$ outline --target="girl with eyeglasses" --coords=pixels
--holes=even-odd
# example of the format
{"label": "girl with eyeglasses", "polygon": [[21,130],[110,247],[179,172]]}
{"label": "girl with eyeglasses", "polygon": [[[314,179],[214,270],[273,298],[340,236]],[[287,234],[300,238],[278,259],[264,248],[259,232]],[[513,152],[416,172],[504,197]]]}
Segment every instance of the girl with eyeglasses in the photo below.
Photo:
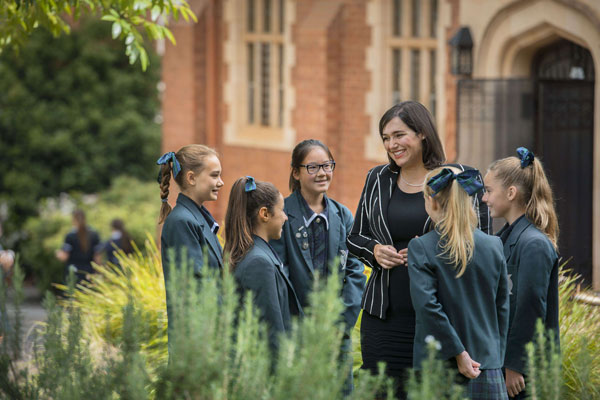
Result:
{"label": "girl with eyeglasses", "polygon": [[226,242],[224,251],[230,258],[230,267],[237,283],[242,303],[247,292],[251,292],[255,306],[260,310],[262,320],[267,324],[269,344],[273,351],[277,351],[279,335],[291,331],[291,316],[301,314],[301,309],[291,283],[285,274],[282,262],[268,242],[280,238],[283,224],[287,219],[284,209],[283,197],[274,185],[268,182],[255,181],[253,177],[247,176],[236,181],[231,190],[225,221]]}
{"label": "girl with eyeglasses", "polygon": [[[351,363],[351,343],[350,332],[356,322],[360,309],[360,301],[364,287],[365,280],[362,263],[348,253],[346,239],[353,223],[353,217],[348,208],[327,196],[327,191],[331,183],[335,166],[335,161],[328,147],[319,140],[309,139],[298,143],[292,153],[289,187],[292,193],[285,200],[284,209],[289,219],[284,225],[281,239],[270,242],[282,260],[303,308],[309,305],[309,297],[316,275],[327,277],[336,269],[342,282],[342,300],[345,306],[343,313],[346,328],[342,348],[346,360]],[[352,384],[350,379],[345,390],[351,390]]]}

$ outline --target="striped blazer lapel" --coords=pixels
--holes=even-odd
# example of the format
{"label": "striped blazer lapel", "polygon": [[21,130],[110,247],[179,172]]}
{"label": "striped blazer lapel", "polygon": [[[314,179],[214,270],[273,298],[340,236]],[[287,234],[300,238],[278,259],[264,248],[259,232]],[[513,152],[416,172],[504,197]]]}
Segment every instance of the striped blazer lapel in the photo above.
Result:
{"label": "striped blazer lapel", "polygon": [[387,222],[388,220],[388,207],[392,195],[393,187],[396,183],[397,177],[397,172],[390,171],[389,166],[381,170],[377,176],[378,198],[379,198],[378,205],[379,209],[375,212],[378,214],[378,232],[380,236],[379,240],[386,244],[393,245],[393,241],[389,229]]}

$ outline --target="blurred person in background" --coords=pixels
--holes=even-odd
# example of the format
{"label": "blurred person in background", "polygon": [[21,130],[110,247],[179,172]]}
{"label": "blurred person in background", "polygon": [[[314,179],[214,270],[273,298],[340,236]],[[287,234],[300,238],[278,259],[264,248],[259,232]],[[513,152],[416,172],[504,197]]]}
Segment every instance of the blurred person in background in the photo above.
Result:
{"label": "blurred person in background", "polygon": [[95,272],[91,265],[92,261],[98,261],[98,253],[101,249],[100,240],[98,233],[86,224],[86,217],[84,211],[78,209],[73,212],[73,224],[74,228],[66,235],[65,240],[61,248],[56,251],[56,257],[61,261],[65,263],[65,282],[71,268],[75,272],[76,284],[87,277],[86,275]]}

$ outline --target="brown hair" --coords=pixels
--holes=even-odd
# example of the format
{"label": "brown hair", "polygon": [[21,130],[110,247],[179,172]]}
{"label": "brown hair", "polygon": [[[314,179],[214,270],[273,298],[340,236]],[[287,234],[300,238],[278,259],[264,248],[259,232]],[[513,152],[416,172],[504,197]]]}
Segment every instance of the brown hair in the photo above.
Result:
{"label": "brown hair", "polygon": [[125,228],[123,220],[117,218],[112,220],[110,224],[111,228],[121,233],[121,242],[122,246],[121,248],[126,254],[133,253],[133,248],[131,244],[131,238],[129,234]]}
{"label": "brown hair", "polygon": [[[474,230],[477,226],[478,220],[477,216],[472,206],[471,198],[454,178],[446,187],[442,189],[435,195],[434,200],[440,205],[442,218],[437,222],[435,228],[440,234],[440,245],[443,251],[442,255],[446,255],[457,270],[457,278],[463,275],[468,263],[472,258],[474,246],[474,238],[473,234]],[[440,167],[435,169],[428,173],[425,179],[426,182],[444,169]],[[433,189],[429,186],[425,184],[423,192],[425,197],[433,195]],[[461,172],[457,168],[445,167],[456,173]]]}
{"label": "brown hair", "polygon": [[[175,157],[181,166],[181,170],[174,179],[180,189],[185,189],[186,185],[184,177],[188,171],[200,172],[204,167],[204,159],[208,156],[214,155],[218,157],[218,153],[213,149],[207,146],[198,144],[193,144],[182,147],[175,155]],[[161,191],[160,195],[162,204],[159,215],[159,224],[162,224],[170,213],[172,209],[167,200],[169,193],[170,180],[172,175],[172,161],[162,165],[161,164],[160,187]]]}
{"label": "brown hair", "polygon": [[86,216],[84,211],[80,209],[73,210],[72,216],[75,221],[77,228],[77,236],[80,243],[80,247],[85,254],[88,250],[90,245],[89,240],[87,227],[86,222]]}
{"label": "brown hair", "polygon": [[559,231],[558,220],[555,208],[552,190],[545,173],[542,164],[537,157],[527,166],[521,169],[521,162],[518,157],[512,156],[493,162],[490,166],[488,171],[493,173],[496,178],[500,181],[505,189],[511,186],[517,187],[517,200],[526,207],[526,217],[541,231],[545,233],[556,249],[558,241]]}
{"label": "brown hair", "polygon": [[266,207],[270,213],[274,213],[274,208],[279,198],[279,191],[273,184],[268,182],[256,181],[256,189],[246,192],[245,188],[248,177],[240,178],[234,183],[230,193],[228,205],[225,220],[225,242],[224,253],[230,257],[230,269],[233,271],[237,263],[239,263],[250,249],[253,244],[252,234],[256,225],[258,213],[262,207]]}
{"label": "brown hair", "polygon": [[[442,165],[445,161],[446,157],[431,114],[424,105],[415,101],[405,101],[395,105],[385,112],[379,123],[379,133],[383,136],[383,131],[386,125],[393,119],[397,117],[401,119],[408,127],[416,133],[423,135],[422,150],[422,156],[424,165],[426,169],[432,169]],[[398,171],[398,167],[388,153],[390,169],[394,171]]]}
{"label": "brown hair", "polygon": [[301,187],[300,181],[294,178],[294,172],[298,170],[306,157],[314,147],[321,147],[328,155],[331,161],[335,161],[331,152],[327,146],[322,142],[318,140],[314,139],[307,139],[297,144],[293,150],[292,155],[291,166],[291,170],[289,180],[289,188],[291,192],[293,192],[300,189]]}

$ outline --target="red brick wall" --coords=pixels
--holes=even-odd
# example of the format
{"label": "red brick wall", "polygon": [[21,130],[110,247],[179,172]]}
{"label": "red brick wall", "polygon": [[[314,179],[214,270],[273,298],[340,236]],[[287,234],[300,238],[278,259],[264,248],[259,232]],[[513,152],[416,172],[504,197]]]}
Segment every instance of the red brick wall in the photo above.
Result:
{"label": "red brick wall", "polygon": [[[310,138],[321,139],[330,146],[337,163],[334,180],[329,194],[355,211],[367,171],[377,163],[365,160],[364,141],[369,129],[369,118],[365,112],[365,94],[370,90],[371,78],[366,68],[366,49],[370,42],[370,29],[366,23],[366,2],[359,0],[341,0],[337,2],[321,2],[314,0],[299,0],[296,4],[296,22],[292,27],[292,40],[296,46],[295,65],[291,72],[291,83],[295,90],[295,107],[292,111],[291,123],[296,132],[296,142]],[[178,46],[167,45],[163,63],[163,80],[166,84],[163,102],[163,151],[171,151],[190,143],[205,143],[216,148],[221,156],[225,186],[217,202],[205,204],[220,222],[224,219],[229,191],[234,181],[241,176],[252,175],[258,179],[272,181],[286,196],[289,192],[288,187],[290,152],[259,149],[222,144],[223,125],[228,119],[228,109],[222,98],[223,83],[229,73],[222,56],[228,28],[223,21],[223,6],[221,0],[210,0],[200,14],[198,23],[194,25],[172,26]],[[176,197],[170,196],[172,205]]]}

